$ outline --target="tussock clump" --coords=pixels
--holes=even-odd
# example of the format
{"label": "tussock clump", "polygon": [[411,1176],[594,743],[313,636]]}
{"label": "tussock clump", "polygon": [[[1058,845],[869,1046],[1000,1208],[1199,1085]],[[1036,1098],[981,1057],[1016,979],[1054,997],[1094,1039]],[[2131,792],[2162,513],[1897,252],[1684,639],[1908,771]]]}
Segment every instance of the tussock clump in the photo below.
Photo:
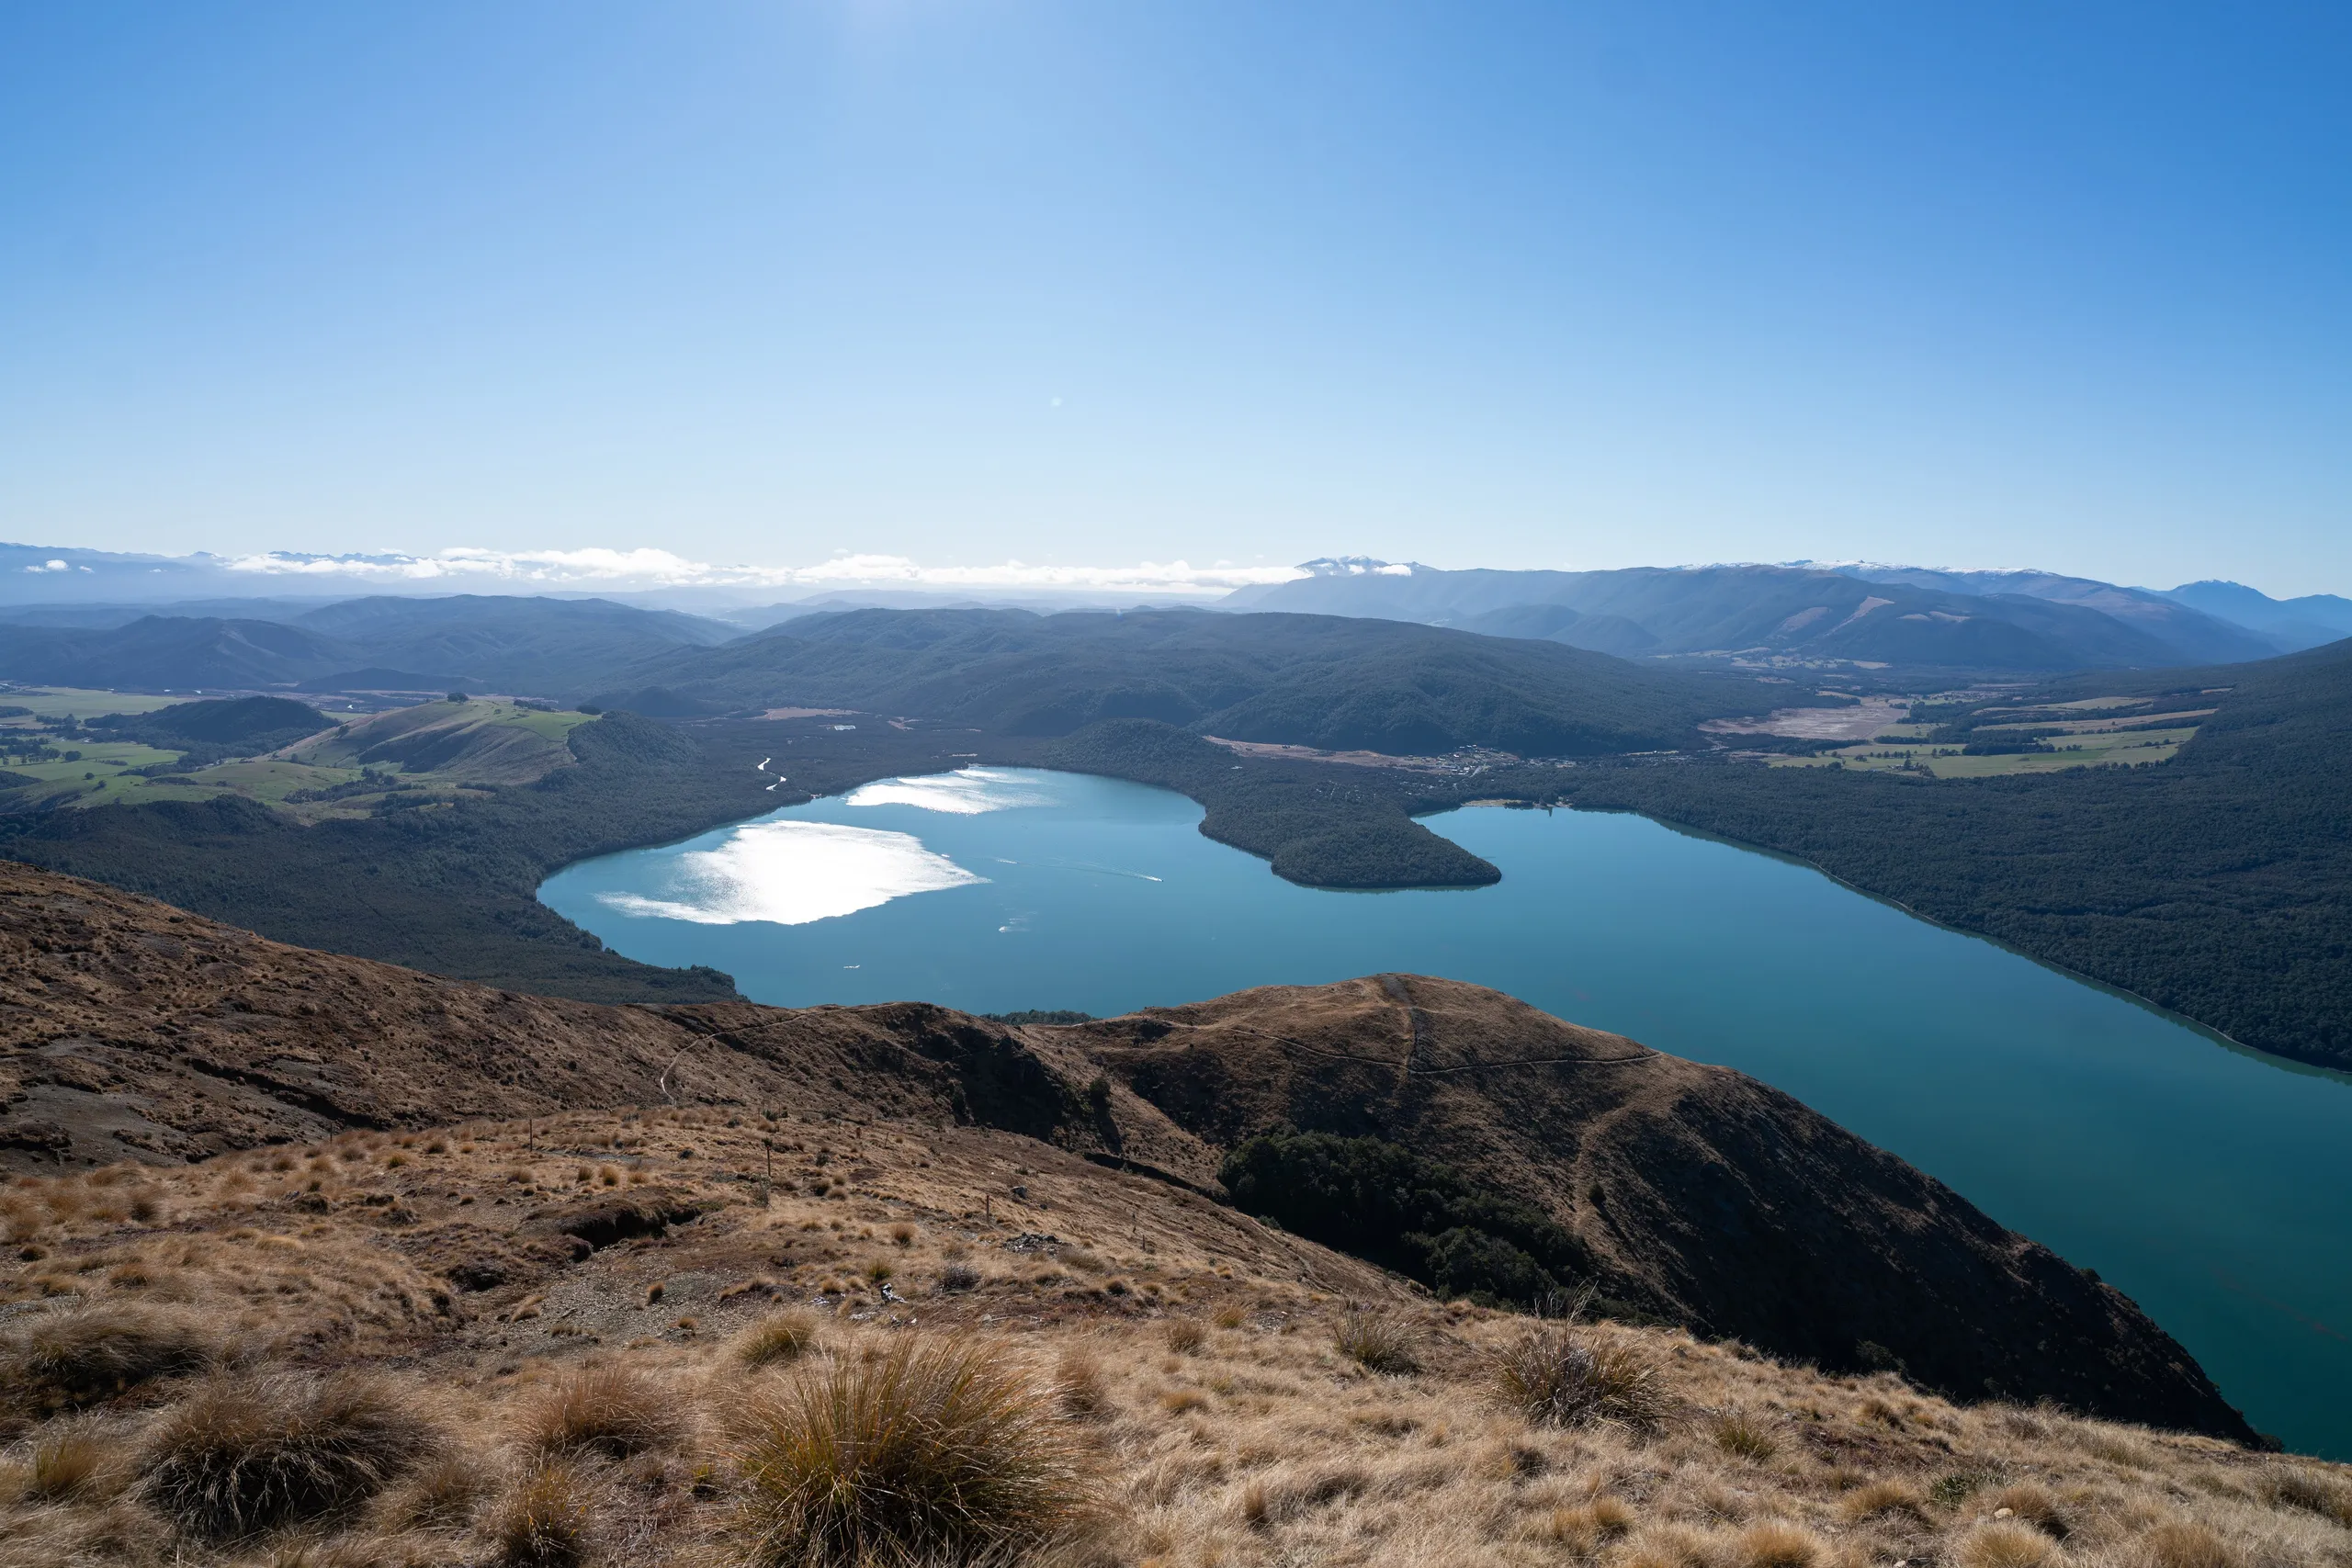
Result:
{"label": "tussock clump", "polygon": [[1736,1537],[1732,1556],[1738,1568],[1811,1568],[1824,1557],[1826,1549],[1821,1538],[1810,1529],[1783,1520],[1768,1519],[1747,1527]]}
{"label": "tussock clump", "polygon": [[503,1498],[487,1523],[487,1532],[503,1568],[576,1568],[591,1557],[594,1510],[590,1486],[576,1469],[560,1461],[535,1467]]}
{"label": "tussock clump", "polygon": [[678,1440],[685,1427],[675,1395],[624,1366],[605,1365],[582,1368],[527,1404],[522,1416],[521,1435],[527,1447],[546,1455],[593,1452],[621,1460]]}
{"label": "tussock clump", "polygon": [[1577,1556],[1589,1556],[1606,1543],[1630,1531],[1635,1520],[1632,1509],[1620,1498],[1602,1495],[1585,1504],[1556,1509],[1538,1527],[1538,1537],[1564,1546]]}
{"label": "tussock clump", "polygon": [[1099,1420],[1110,1415],[1114,1404],[1100,1358],[1080,1350],[1070,1350],[1060,1357],[1052,1383],[1056,1403],[1064,1415],[1078,1420]]}
{"label": "tussock clump", "polygon": [[1536,1423],[1565,1426],[1607,1423],[1639,1429],[1655,1428],[1664,1418],[1668,1403],[1653,1364],[1630,1347],[1611,1340],[1596,1340],[1565,1325],[1547,1325],[1528,1331],[1495,1355],[1489,1379],[1496,1402]]}
{"label": "tussock clump", "polygon": [[116,1446],[101,1431],[81,1421],[61,1424],[37,1437],[17,1494],[25,1500],[56,1502],[84,1497],[98,1490],[119,1455]]}
{"label": "tussock clump", "polygon": [[220,1346],[210,1331],[187,1315],[128,1304],[103,1303],[40,1318],[0,1347],[0,1393],[27,1410],[52,1411],[94,1404],[168,1378],[200,1372],[214,1363]]}
{"label": "tussock clump", "polygon": [[322,1379],[288,1375],[262,1378],[223,1378],[204,1385],[164,1416],[146,1443],[141,1462],[144,1498],[191,1535],[221,1540],[337,1513],[365,1502],[441,1448],[439,1429],[387,1385],[372,1378],[346,1374]]}
{"label": "tussock clump", "polygon": [[1927,1518],[1925,1496],[1913,1485],[1897,1480],[1878,1480],[1859,1486],[1840,1499],[1840,1511],[1850,1523],[1871,1518],[1902,1515],[1924,1522]]}
{"label": "tussock clump", "polygon": [[2150,1568],[2240,1568],[2240,1557],[2209,1528],[2194,1522],[2176,1521],[2161,1525],[2144,1534],[2137,1545]]}
{"label": "tussock clump", "polygon": [[387,1495],[378,1518],[396,1529],[441,1529],[461,1527],[471,1519],[491,1486],[491,1477],[477,1457],[454,1451],[446,1451],[423,1462],[397,1490]]}
{"label": "tussock clump", "polygon": [[1197,1354],[1206,1343],[1206,1330],[1198,1320],[1187,1317],[1171,1317],[1162,1323],[1160,1332],[1163,1339],[1170,1350],[1181,1355]]}
{"label": "tussock clump", "polygon": [[797,1359],[813,1347],[819,1332],[819,1320],[812,1312],[796,1309],[771,1314],[752,1325],[737,1341],[736,1355],[745,1365],[757,1368]]}
{"label": "tussock clump", "polygon": [[1393,1375],[1408,1374],[1418,1370],[1420,1335],[1413,1323],[1399,1314],[1384,1311],[1355,1309],[1344,1313],[1334,1328],[1333,1344],[1340,1353],[1374,1372]]}
{"label": "tussock clump", "polygon": [[2310,1511],[2352,1529],[2352,1484],[2319,1471],[2281,1464],[2267,1474],[2264,1490],[2269,1500],[2278,1505]]}
{"label": "tussock clump", "polygon": [[1733,1457],[1759,1463],[1771,1459],[1778,1450],[1778,1442],[1768,1425],[1745,1412],[1735,1410],[1717,1416],[1712,1424],[1712,1436],[1719,1450]]}
{"label": "tussock clump", "polygon": [[1959,1540],[1956,1556],[1962,1568],[2041,1568],[2058,1560],[2058,1548],[2051,1538],[2032,1527],[2008,1520],[1993,1520],[1974,1528]]}
{"label": "tussock clump", "polygon": [[1074,1522],[1087,1497],[1079,1448],[1047,1398],[1005,1364],[1001,1348],[978,1340],[910,1338],[871,1360],[848,1361],[805,1372],[793,1385],[758,1396],[747,1407],[739,1465],[747,1491],[743,1520],[754,1562],[770,1564],[854,1564],[967,1560],[990,1552],[1009,1553],[1046,1540]]}

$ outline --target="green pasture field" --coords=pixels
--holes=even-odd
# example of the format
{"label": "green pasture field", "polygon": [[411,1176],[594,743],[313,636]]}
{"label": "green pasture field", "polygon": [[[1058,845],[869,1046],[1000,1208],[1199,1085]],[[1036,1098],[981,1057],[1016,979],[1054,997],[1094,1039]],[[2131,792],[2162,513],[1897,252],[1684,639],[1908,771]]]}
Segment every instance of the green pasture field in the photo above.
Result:
{"label": "green pasture field", "polygon": [[1891,745],[1877,741],[1813,757],[1771,758],[1773,767],[1825,767],[1835,760],[1849,770],[1896,772],[1917,763],[1939,779],[2059,773],[2079,768],[2110,765],[2143,766],[2170,761],[2198,730],[2194,726],[2173,729],[2110,731],[2052,738],[2055,751],[1976,756],[1962,755],[1959,746]]}
{"label": "green pasture field", "polygon": [[[196,699],[184,695],[164,695],[55,687],[0,692],[0,705],[29,709],[30,719],[53,719],[71,715],[80,719],[110,714],[145,714]],[[23,724],[30,721],[19,716],[0,720],[0,724]]]}

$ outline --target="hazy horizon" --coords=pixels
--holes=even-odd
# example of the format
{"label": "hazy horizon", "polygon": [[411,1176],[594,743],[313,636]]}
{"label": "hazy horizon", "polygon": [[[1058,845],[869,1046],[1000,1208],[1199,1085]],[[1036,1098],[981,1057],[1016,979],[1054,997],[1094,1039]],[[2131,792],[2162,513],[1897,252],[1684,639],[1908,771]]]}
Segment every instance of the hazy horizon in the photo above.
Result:
{"label": "hazy horizon", "polygon": [[[714,603],[792,602],[835,592],[898,592],[926,597],[1083,603],[1145,600],[1213,603],[1241,588],[1296,581],[1319,562],[1365,560],[1395,570],[1592,570],[1623,568],[1450,566],[1424,560],[1393,562],[1338,551],[1282,566],[1243,568],[1231,563],[1147,562],[1129,567],[1010,562],[992,567],[935,568],[905,558],[844,557],[801,566],[696,562],[660,550],[504,552],[469,549],[423,555],[379,551],[320,558],[298,553],[231,557],[202,551],[174,557],[123,551],[134,557],[198,563],[229,575],[192,585],[187,598],[337,598],[375,593],[664,597],[701,596]],[[1859,558],[1849,560],[1648,561],[1641,567],[1675,570],[1740,567],[1810,568],[1880,567],[1960,572],[2047,570],[2030,563],[1992,566]],[[39,592],[49,585],[83,587],[67,558],[0,570],[0,603],[52,598],[102,602],[104,583],[92,581],[90,592],[52,595]],[[2110,577],[2092,580],[2161,592],[2211,579],[2135,583]],[[2246,584],[2280,601],[2326,590]],[[47,548],[0,540],[0,551]],[[167,591],[138,597],[161,603],[173,595]]]}

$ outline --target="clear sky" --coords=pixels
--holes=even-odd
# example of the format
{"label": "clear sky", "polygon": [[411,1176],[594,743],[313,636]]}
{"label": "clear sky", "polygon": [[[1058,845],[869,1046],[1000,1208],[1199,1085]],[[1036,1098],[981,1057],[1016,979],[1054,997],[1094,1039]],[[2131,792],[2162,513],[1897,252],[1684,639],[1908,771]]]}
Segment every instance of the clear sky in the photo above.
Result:
{"label": "clear sky", "polygon": [[2280,594],[2352,586],[2352,6],[2245,4],[1374,4],[1367,0],[719,0],[23,3],[0,7],[0,539],[126,550],[662,548],[695,560],[804,564],[851,551],[924,563],[1279,563],[1344,551],[1449,566],[1599,566],[1809,558],[2053,569],[2155,585],[2228,575]]}

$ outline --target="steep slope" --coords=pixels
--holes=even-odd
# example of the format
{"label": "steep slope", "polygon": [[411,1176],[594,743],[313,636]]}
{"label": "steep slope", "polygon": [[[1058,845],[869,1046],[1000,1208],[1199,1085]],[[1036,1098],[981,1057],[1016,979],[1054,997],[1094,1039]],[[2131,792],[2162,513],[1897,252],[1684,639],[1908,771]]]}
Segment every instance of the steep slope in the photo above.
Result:
{"label": "steep slope", "polygon": [[1449,1166],[1481,1189],[1536,1205],[1568,1232],[1603,1291],[1711,1334],[1736,1336],[1831,1369],[1863,1371],[1891,1350],[1916,1381],[1960,1397],[2014,1397],[2027,1388],[2076,1407],[2130,1411],[2153,1423],[2245,1435],[2242,1423],[2188,1355],[2121,1294],[1995,1223],[1944,1186],[1745,1075],[1654,1053],[1621,1037],[1576,1027],[1486,988],[1423,976],[1388,976],[1321,987],[1272,987],[1059,1032],[1183,1128],[1219,1148],[1283,1127],[1380,1139]]}
{"label": "steep slope", "polygon": [[0,1159],[21,1168],[124,1158],[165,1161],[356,1129],[418,1128],[464,1118],[681,1101],[991,1126],[1215,1191],[1219,1154],[1239,1137],[1283,1123],[1378,1134],[1549,1210],[1588,1247],[1596,1277],[1668,1316],[1836,1367],[1870,1338],[1923,1379],[1966,1397],[2053,1398],[2090,1410],[2245,1438],[2250,1435],[2186,1354],[2122,1297],[1994,1224],[1954,1194],[1762,1085],[1564,1023],[1480,988],[1405,976],[1258,992],[1072,1029],[1011,1029],[921,1004],[788,1010],[724,1003],[654,1012],[535,999],[273,943],[98,886],[0,864]]}
{"label": "steep slope", "polygon": [[[1579,755],[1681,745],[1704,717],[1777,705],[1774,691],[1747,679],[1660,671],[1570,649],[1344,617],[1167,612],[1036,615],[1021,611],[865,611],[797,619],[780,631],[657,661],[632,672],[630,684],[716,706],[836,705],[972,725],[1012,736],[1060,736],[1103,718],[1149,718],[1230,739],[1401,753],[1433,753],[1476,745],[1535,755]],[[637,692],[604,693],[605,705],[639,705]]]}

